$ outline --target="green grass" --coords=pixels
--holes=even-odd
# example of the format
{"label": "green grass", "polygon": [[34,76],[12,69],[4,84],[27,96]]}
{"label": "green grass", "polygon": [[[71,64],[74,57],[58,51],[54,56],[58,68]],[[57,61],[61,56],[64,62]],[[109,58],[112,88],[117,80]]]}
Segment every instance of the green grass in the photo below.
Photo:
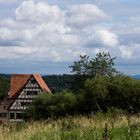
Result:
{"label": "green grass", "polygon": [[[73,117],[69,116],[64,118],[61,118],[56,120],[50,119],[46,121],[32,122],[25,123],[14,125],[16,124],[9,124],[0,126],[0,140],[104,140],[103,137],[104,132],[105,134],[109,136],[109,140],[140,140],[140,116],[123,116],[125,115],[119,116],[96,114],[98,115],[84,116],[77,116]],[[106,129],[105,128],[106,123],[107,124],[107,128]],[[107,132],[108,133],[105,133],[105,129]]]}

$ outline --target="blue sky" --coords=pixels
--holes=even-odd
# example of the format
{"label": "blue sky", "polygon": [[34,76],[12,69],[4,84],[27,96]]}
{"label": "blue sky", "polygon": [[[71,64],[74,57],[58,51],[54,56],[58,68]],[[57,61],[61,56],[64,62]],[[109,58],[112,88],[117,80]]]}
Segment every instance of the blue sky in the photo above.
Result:
{"label": "blue sky", "polygon": [[0,73],[31,73],[54,74],[70,73],[69,65],[71,65],[74,60],[78,60],[80,54],[86,54],[94,58],[96,54],[101,51],[110,52],[112,56],[117,56],[116,65],[117,69],[126,74],[131,75],[140,74],[140,25],[140,0],[68,0],[0,0],[0,69]]}

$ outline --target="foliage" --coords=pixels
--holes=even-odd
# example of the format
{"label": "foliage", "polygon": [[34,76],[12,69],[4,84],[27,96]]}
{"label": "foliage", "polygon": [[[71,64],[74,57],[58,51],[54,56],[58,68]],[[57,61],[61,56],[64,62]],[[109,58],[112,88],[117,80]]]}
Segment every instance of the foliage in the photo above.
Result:
{"label": "foliage", "polygon": [[51,89],[52,93],[57,93],[62,91],[63,90],[71,89],[71,90],[75,87],[73,87],[74,85],[75,75],[71,75],[66,74],[62,75],[51,75],[43,76],[44,81],[46,82],[50,89]]}
{"label": "foliage", "polygon": [[133,79],[129,77],[124,76],[120,78],[113,77],[111,78],[108,86],[109,94],[108,99],[110,103],[110,106],[113,106],[118,107],[133,113],[138,112],[140,111],[140,80]]}
{"label": "foliage", "polygon": [[6,97],[9,91],[9,83],[10,83],[8,79],[1,77],[0,78],[0,100],[1,100]]}
{"label": "foliage", "polygon": [[[76,75],[59,75],[45,76],[43,77],[46,82],[51,89],[54,94],[44,94],[40,95],[36,98],[34,102],[26,111],[25,118],[38,119],[47,119],[52,116],[53,118],[70,115],[85,114],[90,114],[98,112],[106,112],[110,109],[114,108],[118,110],[122,110],[131,113],[140,113],[140,80],[138,80],[119,74],[114,67],[114,60],[117,58],[112,58],[110,54],[102,52],[104,53],[98,53],[95,58],[90,59],[89,56],[83,55],[85,56],[80,56],[80,60],[75,62],[71,67],[72,71]],[[0,93],[0,99],[4,98],[7,93],[8,93],[9,81],[0,77],[0,86],[1,84]],[[11,76],[8,75],[7,78]]]}
{"label": "foliage", "polygon": [[74,114],[75,110],[76,98],[71,92],[63,91],[63,92],[56,94],[52,95],[48,94],[43,94],[38,96],[35,100],[32,106],[29,107],[26,111],[27,116],[25,117],[29,117],[33,119],[45,119],[49,117],[56,117],[70,115]]}
{"label": "foliage", "polygon": [[110,77],[112,78],[106,77],[96,77],[93,79],[88,79],[85,83],[85,87],[84,98],[86,102],[86,105],[90,112],[98,110],[106,111],[109,108],[113,107],[122,109],[132,113],[136,113],[140,112],[140,81],[131,78],[129,77],[124,76],[120,77]]}
{"label": "foliage", "polygon": [[92,79],[87,79],[85,82],[84,96],[85,104],[87,108],[86,108],[89,113],[100,110],[101,112],[102,108],[104,111],[103,107],[107,107],[105,105],[105,100],[108,94],[107,86],[108,82],[108,78],[106,77],[96,77]]}
{"label": "foliage", "polygon": [[73,70],[70,72],[75,73],[78,75],[89,75],[89,56],[85,55],[81,56],[83,55],[80,55],[80,60],[78,61],[74,61],[74,64],[69,67]]}
{"label": "foliage", "polygon": [[74,64],[69,67],[73,70],[70,72],[74,73],[78,75],[94,77],[97,76],[110,76],[115,75],[119,73],[113,66],[114,66],[114,61],[116,58],[117,57],[112,58],[110,54],[110,53],[101,52],[97,54],[95,58],[93,58],[89,59],[89,56],[85,55],[82,56],[81,54],[80,59],[81,60],[75,61],[74,60]]}
{"label": "foliage", "polygon": [[[57,93],[62,91],[63,90],[71,89],[72,90],[74,85],[74,81],[76,76],[74,75],[66,74],[62,74],[64,75],[49,75],[45,76],[45,75],[42,76],[44,80],[50,89],[51,89],[52,93]],[[9,74],[0,74],[0,92],[3,96],[3,94],[7,94],[9,91],[9,87],[10,79],[11,75]],[[2,88],[3,87],[5,88]]]}
{"label": "foliage", "polygon": [[43,94],[39,96],[35,99],[35,101],[31,107],[27,110],[27,114],[30,118],[39,119],[45,119],[49,117],[57,117],[69,115],[82,114],[89,114],[94,113],[99,111],[102,112],[106,112],[111,108],[121,109],[130,113],[139,113],[140,111],[140,80],[136,80],[129,77],[124,76],[120,77],[116,76],[110,77],[102,76],[98,76],[96,77],[91,79],[87,79],[84,83],[84,87],[79,94],[75,94],[70,91],[66,91],[66,90],[59,93],[50,95],[46,94]]}

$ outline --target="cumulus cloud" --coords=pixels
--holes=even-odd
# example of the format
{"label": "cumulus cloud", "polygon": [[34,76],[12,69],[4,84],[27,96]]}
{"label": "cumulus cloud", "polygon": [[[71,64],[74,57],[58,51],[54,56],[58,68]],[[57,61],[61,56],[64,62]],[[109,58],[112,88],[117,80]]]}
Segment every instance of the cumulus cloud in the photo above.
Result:
{"label": "cumulus cloud", "polygon": [[119,47],[121,52],[122,56],[123,59],[127,59],[131,60],[132,59],[137,59],[135,58],[139,59],[140,57],[140,51],[139,47],[140,49],[140,44],[132,44],[130,45],[123,45]]}
{"label": "cumulus cloud", "polygon": [[26,47],[12,46],[13,47],[9,46],[10,47],[6,46],[8,47],[0,47],[0,52],[2,52],[0,56],[0,59],[7,59],[11,60],[11,58],[13,59],[22,58],[20,57],[25,57],[27,55],[32,54],[36,51],[31,48],[33,47]]}
{"label": "cumulus cloud", "polygon": [[17,8],[15,12],[16,18],[18,20],[26,22],[46,22],[44,23],[51,22],[58,22],[56,23],[63,22],[64,20],[64,12],[56,5],[51,6],[45,2],[41,2],[35,3],[35,2],[31,0],[32,1],[26,1],[22,2],[22,4]]}
{"label": "cumulus cloud", "polygon": [[[39,60],[47,59],[49,61],[71,61],[77,58],[80,54],[84,54],[92,52],[92,53],[96,52],[96,49],[87,49],[84,45],[85,43],[91,35],[91,33],[85,33],[85,31],[80,29],[76,30],[73,29],[73,25],[82,25],[80,26],[87,25],[85,28],[90,24],[95,23],[98,21],[102,21],[110,19],[110,16],[93,4],[88,4],[74,5],[70,8],[65,10],[61,9],[58,5],[51,5],[46,2],[35,2],[32,0],[29,1],[24,1],[16,8],[15,13],[15,17],[11,18],[3,19],[0,25],[0,49],[5,51],[8,55],[10,53],[12,54],[7,56],[9,56],[13,55],[13,58],[21,57],[21,59],[32,59],[36,58]],[[105,45],[109,42],[103,40]],[[2,57],[8,57],[3,54]],[[8,46],[9,44],[14,44],[10,46]],[[24,58],[21,56],[27,56]],[[16,47],[13,45],[18,45]],[[107,33],[111,36],[111,34]],[[7,43],[7,47],[5,47]],[[108,39],[114,39],[113,38]]]}
{"label": "cumulus cloud", "polygon": [[32,40],[34,35],[32,31],[33,30],[23,29],[22,29],[19,31],[20,30],[10,29],[6,27],[2,28],[0,28],[0,40],[3,41],[1,40],[7,41],[5,40],[10,41],[8,40],[15,41],[28,41]]}
{"label": "cumulus cloud", "polygon": [[68,24],[72,25],[73,26],[79,27],[84,26],[88,26],[96,23],[102,21],[106,20],[111,19],[111,16],[110,16],[102,10],[95,5],[93,4],[81,4],[79,5],[75,5],[70,8],[68,12],[67,10],[67,18],[68,18],[67,20]]}
{"label": "cumulus cloud", "polygon": [[127,46],[120,46],[120,50],[122,55],[122,58],[127,59],[131,58],[133,55],[133,50]]}
{"label": "cumulus cloud", "polygon": [[117,47],[119,44],[118,36],[110,31],[106,30],[100,30],[96,31],[94,35],[91,36],[87,43],[88,46],[93,47],[91,46],[96,47]]}
{"label": "cumulus cloud", "polygon": [[76,60],[80,54],[86,54],[94,57],[97,52],[104,51],[110,51],[114,56],[118,56],[125,61],[127,59],[140,58],[140,53],[139,49],[140,45],[136,44],[134,45],[129,42],[121,41],[124,35],[126,41],[126,35],[131,33],[135,34],[139,34],[138,27],[131,29],[129,27],[123,28],[123,31],[120,27],[115,30],[110,26],[112,17],[103,10],[94,4],[79,4],[71,6],[65,10],[61,8],[57,5],[50,5],[47,1],[42,2],[30,0],[31,1],[22,1],[20,5],[16,8],[14,13],[14,17],[10,17],[5,19],[1,19],[0,26],[0,59],[8,59],[29,60],[34,61],[32,60],[55,62],[69,62]]}
{"label": "cumulus cloud", "polygon": [[140,16],[138,15],[136,16],[130,16],[129,20],[130,18],[130,21],[135,22],[140,22]]}

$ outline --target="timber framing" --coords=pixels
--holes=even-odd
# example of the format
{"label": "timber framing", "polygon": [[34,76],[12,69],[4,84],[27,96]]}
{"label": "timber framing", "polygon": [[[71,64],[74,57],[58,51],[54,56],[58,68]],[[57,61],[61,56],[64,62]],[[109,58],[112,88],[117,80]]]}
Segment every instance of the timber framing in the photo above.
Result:
{"label": "timber framing", "polygon": [[16,74],[11,77],[10,88],[10,90],[7,98],[3,100],[0,104],[0,122],[8,122],[6,121],[15,122],[19,122],[23,121],[22,115],[27,108],[34,102],[34,99],[37,95],[46,93],[47,94],[51,94],[51,92],[50,90],[39,74]]}

